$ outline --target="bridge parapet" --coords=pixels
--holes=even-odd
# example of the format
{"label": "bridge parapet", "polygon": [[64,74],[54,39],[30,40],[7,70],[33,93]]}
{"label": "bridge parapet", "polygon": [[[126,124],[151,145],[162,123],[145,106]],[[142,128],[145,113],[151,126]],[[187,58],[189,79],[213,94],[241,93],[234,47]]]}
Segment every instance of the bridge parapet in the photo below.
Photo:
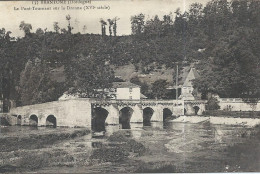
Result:
{"label": "bridge parapet", "polygon": [[113,100],[99,99],[95,99],[97,100],[92,100],[91,103],[95,105],[109,105],[113,104],[122,105],[133,105],[133,106],[137,104],[146,105],[168,105],[181,106],[185,103],[184,102],[183,100],[160,100],[152,99],[134,100]]}
{"label": "bridge parapet", "polygon": [[188,104],[196,105],[205,104],[207,103],[207,100],[185,100],[184,103],[185,105]]}

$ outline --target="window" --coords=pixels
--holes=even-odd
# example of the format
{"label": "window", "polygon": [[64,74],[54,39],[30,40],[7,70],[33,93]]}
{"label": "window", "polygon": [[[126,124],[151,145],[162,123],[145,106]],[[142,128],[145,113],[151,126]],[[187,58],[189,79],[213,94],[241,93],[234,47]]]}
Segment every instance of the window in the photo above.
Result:
{"label": "window", "polygon": [[132,88],[129,88],[129,92],[132,92]]}

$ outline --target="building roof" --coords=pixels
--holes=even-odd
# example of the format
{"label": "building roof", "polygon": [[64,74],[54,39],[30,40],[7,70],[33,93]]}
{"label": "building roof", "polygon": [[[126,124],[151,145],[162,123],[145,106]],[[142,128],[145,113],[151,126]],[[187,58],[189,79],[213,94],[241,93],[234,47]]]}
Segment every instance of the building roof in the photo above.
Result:
{"label": "building roof", "polygon": [[113,88],[137,88],[141,86],[134,84],[130,82],[113,82]]}
{"label": "building roof", "polygon": [[145,96],[145,95],[141,93],[140,96],[141,99],[146,99],[149,98]]}
{"label": "building roof", "polygon": [[196,78],[200,77],[200,76],[195,68],[191,68],[184,82],[183,86],[186,87],[192,87],[193,85],[192,84],[192,80],[196,79]]}

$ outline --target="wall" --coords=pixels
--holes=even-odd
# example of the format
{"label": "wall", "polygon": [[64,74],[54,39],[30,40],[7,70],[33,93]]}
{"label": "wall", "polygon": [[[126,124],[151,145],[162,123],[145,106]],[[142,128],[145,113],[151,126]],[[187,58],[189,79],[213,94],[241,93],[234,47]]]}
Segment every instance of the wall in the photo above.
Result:
{"label": "wall", "polygon": [[10,111],[10,115],[17,118],[18,114],[22,116],[21,124],[24,125],[29,125],[29,119],[31,115],[36,115],[38,118],[38,126],[45,126],[46,124],[46,120],[49,115],[54,115],[56,118],[57,122],[57,126],[61,126],[76,127],[74,126],[90,127],[91,125],[91,106],[90,99],[74,99],[72,100],[57,101],[40,104],[26,106],[14,108],[13,107]]}
{"label": "wall", "polygon": [[251,105],[242,101],[242,99],[238,98],[218,98],[219,102],[220,110],[237,111],[252,111],[252,107],[253,107],[255,111],[260,111],[260,102],[259,102],[255,105]]}
{"label": "wall", "polygon": [[[134,99],[139,100],[140,98],[140,88],[132,88],[132,92],[131,93],[130,88],[117,88],[117,99]],[[132,98],[129,97],[131,96]]]}

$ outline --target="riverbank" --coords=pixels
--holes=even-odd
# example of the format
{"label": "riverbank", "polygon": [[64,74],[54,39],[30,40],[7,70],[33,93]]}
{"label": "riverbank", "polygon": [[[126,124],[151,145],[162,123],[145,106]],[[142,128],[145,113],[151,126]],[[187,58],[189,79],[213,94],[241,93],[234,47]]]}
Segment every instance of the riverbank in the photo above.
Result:
{"label": "riverbank", "polygon": [[181,116],[173,120],[170,120],[170,122],[174,122],[189,123],[195,123],[210,122],[211,124],[222,125],[237,125],[244,126],[253,127],[259,124],[260,124],[260,118],[238,118],[230,117],[224,116],[226,117],[216,116]]}
{"label": "riverbank", "polygon": [[[51,129],[53,128],[45,128],[39,129],[36,127],[19,127],[11,126],[7,127],[1,128],[0,149],[0,173],[11,172],[20,172],[29,171],[43,167],[52,163],[57,163],[62,162],[64,163],[69,162],[73,159],[67,152],[61,149],[51,149],[54,145],[62,142],[66,140],[71,140],[89,134],[90,132],[89,130],[80,128],[73,129],[65,128]],[[15,133],[9,133],[9,129],[15,129],[15,128],[23,130],[19,132],[17,129]]]}

